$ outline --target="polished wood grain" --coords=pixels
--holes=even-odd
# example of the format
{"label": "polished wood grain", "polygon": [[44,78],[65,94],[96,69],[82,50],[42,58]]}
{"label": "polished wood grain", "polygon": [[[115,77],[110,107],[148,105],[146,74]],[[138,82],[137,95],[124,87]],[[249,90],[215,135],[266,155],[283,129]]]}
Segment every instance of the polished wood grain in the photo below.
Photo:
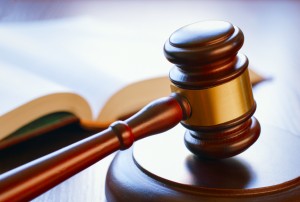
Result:
{"label": "polished wood grain", "polygon": [[169,96],[171,97],[159,99],[149,104],[136,114],[124,121],[118,121],[111,124],[109,128],[88,138],[84,139],[44,157],[36,160],[0,175],[0,201],[25,201],[30,200],[49,189],[102,159],[108,155],[118,150],[124,150],[130,148],[133,142],[149,136],[163,132],[172,128],[182,120],[190,116],[190,107],[184,100],[177,96]]}
{"label": "polished wood grain", "polygon": [[185,26],[172,33],[164,46],[164,53],[166,57],[174,65],[170,72],[169,76],[172,83],[171,88],[172,92],[177,93],[185,97],[191,105],[192,113],[190,118],[181,122],[188,130],[185,134],[185,144],[190,151],[199,157],[204,158],[217,159],[226,158],[237,155],[249,147],[258,139],[260,132],[260,127],[259,123],[255,118],[251,118],[254,113],[256,108],[256,104],[254,100],[248,72],[248,61],[247,57],[239,52],[244,42],[244,34],[239,28],[226,21],[207,20],[194,23]]}
{"label": "polished wood grain", "polygon": [[[266,125],[262,125],[262,133],[260,138],[254,145],[244,152],[234,157],[218,161],[204,160],[200,160],[190,153],[184,146],[182,139],[184,129],[179,126],[165,133],[161,136],[152,137],[134,145],[133,150],[118,153],[109,169],[106,181],[106,193],[109,201],[185,201],[189,202],[198,201],[262,201],[298,201],[300,194],[300,178],[299,161],[294,160],[299,158],[298,152],[300,143],[300,139],[285,131],[278,128]],[[163,152],[153,149],[154,147],[159,148],[166,147],[167,143],[168,149]],[[289,156],[290,153],[294,153],[294,156]],[[282,149],[277,149],[279,144]],[[276,158],[270,158],[270,156],[276,156]],[[123,172],[118,172],[121,168]]]}
{"label": "polished wood grain", "polygon": [[[298,139],[300,135],[300,128],[299,124],[300,116],[300,90],[299,86],[300,64],[298,59],[300,51],[300,12],[300,2],[296,1],[233,1],[179,1],[173,2],[165,1],[161,2],[157,1],[124,1],[120,2],[108,1],[45,1],[41,2],[33,1],[5,1],[0,8],[0,15],[1,21],[26,21],[52,19],[88,15],[109,23],[117,23],[122,25],[123,29],[128,29],[136,31],[143,30],[157,30],[167,38],[169,34],[177,28],[189,23],[206,19],[214,19],[227,20],[240,27],[245,35],[245,43],[242,51],[246,53],[250,60],[250,67],[270,79],[254,87],[254,95],[258,106],[255,115],[261,123],[277,127]],[[107,168],[113,156],[108,157],[35,199],[35,201],[105,201],[104,190],[104,182]],[[32,151],[32,146],[28,147],[24,146],[21,151],[16,148],[9,158],[17,158],[18,154],[23,156],[24,162],[36,158],[40,155],[38,151]],[[42,145],[36,144],[36,148],[44,148],[44,154],[53,150],[55,144],[61,144],[59,136],[57,137],[50,149],[47,141]],[[75,127],[74,131],[61,131],[65,134],[69,133],[80,138],[79,130]],[[297,162],[297,157],[290,162]],[[68,140],[64,140],[65,144],[69,144]],[[30,152],[31,156],[23,155]],[[7,160],[7,164],[14,161]],[[281,155],[279,158],[284,159]]]}
{"label": "polished wood grain", "polygon": [[[135,144],[133,151],[119,153],[114,159],[108,171],[106,181],[106,196],[109,201],[168,201],[172,202],[183,201],[254,201],[260,200],[265,201],[297,201],[300,196],[300,172],[298,171],[299,163],[292,160],[300,158],[297,150],[300,146],[300,140],[289,133],[274,126],[270,127],[266,124],[262,125],[262,137],[251,149],[245,150],[257,140],[261,128],[255,118],[250,119],[255,109],[250,107],[245,114],[241,114],[235,119],[223,122],[218,125],[204,125],[197,121],[203,117],[198,115],[195,124],[189,125],[189,118],[181,123],[189,129],[185,134],[185,144],[190,151],[197,156],[192,157],[188,152],[182,150],[182,145],[178,144],[180,135],[176,138],[177,131],[169,131],[169,136],[164,139],[146,140],[144,142]],[[170,75],[171,82],[183,89],[179,92],[189,101],[198,100],[191,104],[192,118],[205,96],[202,95],[200,99],[184,94],[185,89],[192,85],[194,95],[200,89],[212,88],[217,83],[219,87],[228,83],[225,78],[230,78],[242,69],[247,67],[247,60],[241,60],[237,53],[243,42],[243,34],[239,29],[225,22],[217,21],[202,21],[181,28],[172,34],[165,45],[165,54],[168,60],[175,64]],[[220,109],[223,113],[233,113],[237,105],[226,106],[226,102],[222,102]],[[220,101],[224,96],[229,100],[227,95],[222,94],[221,98],[216,100],[212,99],[205,105],[209,107],[214,102]],[[248,102],[247,91],[243,88],[243,102]],[[232,157],[228,159],[211,161],[206,160],[220,157]],[[190,75],[196,78],[194,83],[189,79]],[[228,92],[232,95],[237,88],[233,88]],[[214,109],[212,107],[207,114],[213,114]],[[207,85],[197,85],[200,80]],[[201,109],[200,114],[204,116],[205,110]],[[229,175],[231,171],[235,171],[233,175]],[[162,146],[167,144],[167,150]],[[163,143],[154,150],[159,143]],[[242,151],[245,152],[234,157]],[[277,157],[270,160],[273,155]],[[236,96],[233,100],[239,99]],[[289,156],[293,157],[287,160]]]}

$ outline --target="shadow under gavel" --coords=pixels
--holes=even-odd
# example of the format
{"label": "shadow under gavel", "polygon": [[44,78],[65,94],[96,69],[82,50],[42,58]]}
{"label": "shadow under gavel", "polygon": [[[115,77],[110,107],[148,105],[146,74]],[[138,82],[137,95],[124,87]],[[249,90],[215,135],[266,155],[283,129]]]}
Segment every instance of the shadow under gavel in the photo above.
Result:
{"label": "shadow under gavel", "polygon": [[231,157],[244,151],[256,141],[260,132],[259,122],[252,116],[256,108],[248,72],[248,59],[237,51],[242,47],[244,36],[240,29],[227,22],[221,21],[204,21],[183,27],[172,34],[165,44],[164,49],[166,58],[175,65],[170,72],[171,87],[172,93],[169,97],[159,99],[149,104],[135,115],[124,121],[118,121],[112,124],[108,129],[34,161],[2,174],[0,178],[0,201],[7,201],[30,200],[117,150],[123,150],[129,148],[137,140],[166,131],[180,122],[187,130],[185,134],[185,144],[190,151],[200,158],[217,159]]}

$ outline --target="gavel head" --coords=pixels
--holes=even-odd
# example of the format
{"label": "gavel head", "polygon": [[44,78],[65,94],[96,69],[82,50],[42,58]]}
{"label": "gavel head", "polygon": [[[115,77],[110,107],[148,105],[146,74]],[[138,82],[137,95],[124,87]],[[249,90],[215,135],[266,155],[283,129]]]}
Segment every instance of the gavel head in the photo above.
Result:
{"label": "gavel head", "polygon": [[225,21],[203,21],[183,27],[174,32],[166,42],[164,48],[165,55],[168,60],[175,65],[170,71],[171,91],[184,97],[189,103],[191,107],[191,116],[182,122],[183,126],[188,129],[185,134],[185,143],[188,149],[197,156],[207,158],[227,158],[238,154],[244,151],[256,141],[259,136],[260,128],[258,121],[252,116],[256,108],[256,104],[254,100],[248,70],[248,60],[245,55],[238,53],[243,44],[244,38],[242,31],[237,27]]}

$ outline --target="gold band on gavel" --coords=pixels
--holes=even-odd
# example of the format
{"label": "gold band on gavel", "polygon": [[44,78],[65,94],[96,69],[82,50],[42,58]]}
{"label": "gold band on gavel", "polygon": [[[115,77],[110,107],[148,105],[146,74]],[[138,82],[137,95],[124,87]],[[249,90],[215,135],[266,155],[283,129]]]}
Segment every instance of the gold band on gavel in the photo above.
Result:
{"label": "gold band on gavel", "polygon": [[192,126],[212,126],[222,124],[233,120],[242,116],[248,112],[254,107],[255,103],[252,92],[252,89],[249,77],[248,68],[243,73],[236,78],[226,83],[220,85],[214,86],[210,88],[198,90],[192,90],[180,88],[172,84],[171,83],[171,88],[172,92],[177,93],[183,96],[187,99],[190,104],[192,111],[191,117],[184,121],[182,123]]}

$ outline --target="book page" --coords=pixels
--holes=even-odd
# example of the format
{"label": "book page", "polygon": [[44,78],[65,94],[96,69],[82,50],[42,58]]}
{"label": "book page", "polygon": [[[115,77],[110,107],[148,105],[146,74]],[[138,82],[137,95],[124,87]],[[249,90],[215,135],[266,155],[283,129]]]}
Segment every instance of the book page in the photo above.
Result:
{"label": "book page", "polygon": [[[0,62],[0,85],[1,83],[0,92],[0,123],[6,127],[0,127],[0,139],[20,128],[22,126],[40,117],[49,113],[64,111],[68,111],[83,118],[91,118],[91,112],[87,103],[84,99],[75,94],[70,90],[62,86],[18,68],[11,65]],[[76,105],[81,106],[76,108]]]}
{"label": "book page", "polygon": [[70,90],[60,85],[47,80],[32,74],[28,72],[18,68],[11,65],[0,62],[0,80],[1,86],[0,91],[1,99],[0,112],[0,116],[1,116],[21,106],[26,103],[43,96],[55,93],[60,93],[69,92]]}
{"label": "book page", "polygon": [[0,27],[0,50],[2,54],[0,56],[0,61],[5,61],[16,66],[21,69],[25,70],[52,81],[75,91],[87,99],[93,110],[95,118],[104,104],[111,96],[126,85],[141,80],[161,76],[167,76],[171,66],[164,57],[163,52],[164,37],[158,37],[150,33],[136,33],[136,30],[127,29],[118,24],[109,24],[86,17],[81,18],[65,19],[35,22],[13,23],[2,24]]}

